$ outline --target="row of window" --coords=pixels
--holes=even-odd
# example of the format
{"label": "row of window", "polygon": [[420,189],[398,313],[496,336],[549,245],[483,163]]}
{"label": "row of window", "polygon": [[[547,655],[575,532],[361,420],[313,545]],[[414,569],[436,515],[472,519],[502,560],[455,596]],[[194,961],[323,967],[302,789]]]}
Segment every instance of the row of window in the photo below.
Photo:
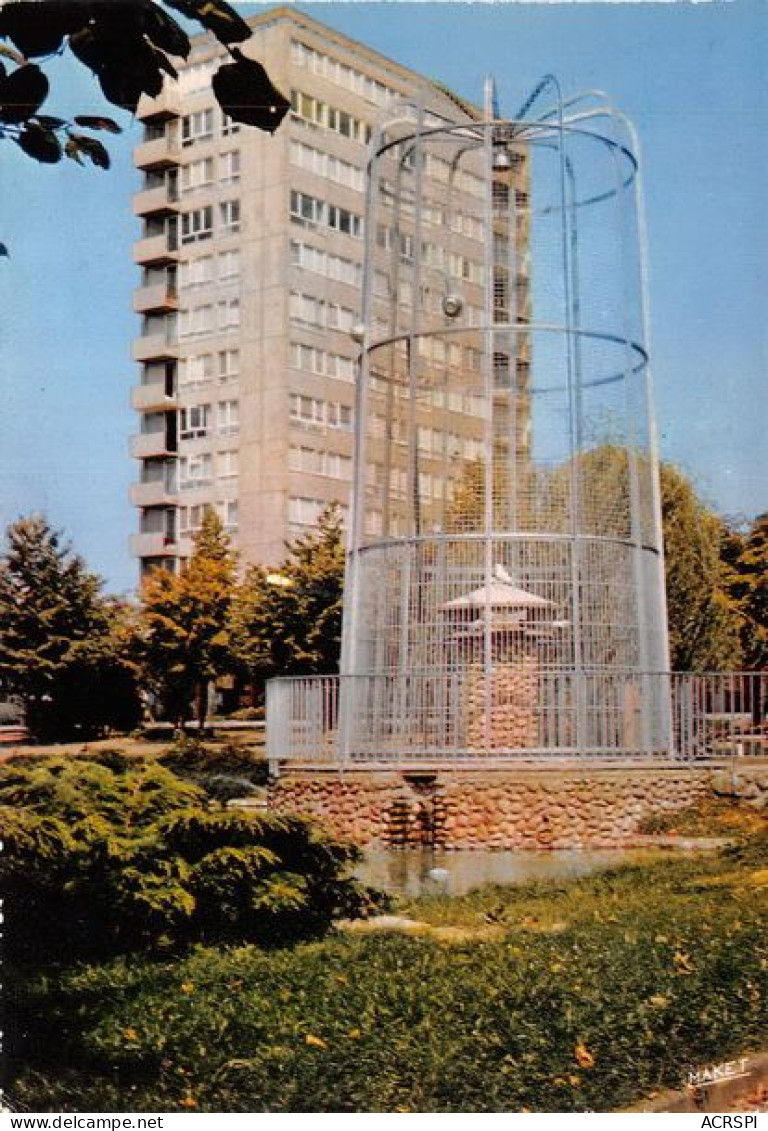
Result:
{"label": "row of window", "polygon": [[293,446],[289,448],[288,463],[290,470],[303,473],[329,477],[347,481],[351,479],[352,461],[350,456],[313,448]]}
{"label": "row of window", "polygon": [[240,365],[240,355],[238,349],[228,349],[210,353],[199,354],[180,359],[178,371],[179,387],[187,387],[202,384],[215,378],[221,381],[229,380],[239,375]]}
{"label": "row of window", "polygon": [[[210,453],[199,453],[194,455],[184,456],[178,460],[178,478],[179,490],[183,491],[209,485],[214,480],[214,455]],[[235,450],[227,450],[216,453],[215,460],[216,479],[236,478],[238,474],[238,459],[239,453]]]}
{"label": "row of window", "polygon": [[186,147],[194,143],[213,139],[217,130],[220,137],[231,136],[239,131],[239,125],[231,119],[222,111],[215,110],[212,106],[184,115],[181,120],[181,144]]}
{"label": "row of window", "polygon": [[291,291],[289,298],[289,316],[292,322],[305,325],[322,330],[337,330],[349,333],[355,323],[355,314],[352,309],[341,304],[302,293]]}
{"label": "row of window", "polygon": [[352,427],[352,407],[336,401],[330,401],[298,394],[290,394],[290,418],[293,423],[305,425],[323,426],[329,428],[350,431]]}
{"label": "row of window", "polygon": [[[182,244],[208,239],[212,237],[214,228],[214,205],[207,205],[181,214],[180,240]],[[218,225],[217,234],[223,236],[231,235],[239,231],[240,225],[240,201],[235,199],[222,202],[218,205]]]}
{"label": "row of window", "polygon": [[[323,512],[328,506],[329,501],[304,497],[289,497],[289,520],[293,525],[302,526],[316,526]],[[339,513],[342,521],[346,522],[348,515],[348,506],[339,504]]]}
{"label": "row of window", "polygon": [[231,298],[220,302],[200,305],[178,312],[178,340],[201,336],[214,332],[225,333],[233,332],[240,327],[240,306],[238,298]]}
{"label": "row of window", "polygon": [[331,253],[308,244],[297,241],[291,241],[290,249],[292,266],[318,274],[329,279],[359,288],[361,284],[362,272],[361,265],[354,261]]}
{"label": "row of window", "polygon": [[[405,468],[390,468],[387,483],[384,465],[377,463],[368,464],[366,477],[369,486],[376,490],[382,490],[386,486],[388,496],[392,499],[403,500],[411,494],[408,472]],[[440,500],[451,497],[452,492],[451,480],[446,480],[444,476],[436,475],[429,472],[418,472],[418,496],[421,501]]]}
{"label": "row of window", "polygon": [[290,146],[290,162],[300,168],[338,184],[363,193],[365,186],[365,176],[362,168],[349,162],[293,139]]}
{"label": "row of window", "polygon": [[302,67],[363,97],[378,106],[384,106],[389,102],[402,96],[399,91],[330,56],[320,52],[295,39],[291,44],[291,60],[296,65]]}
{"label": "row of window", "polygon": [[179,437],[184,440],[204,438],[214,432],[214,407],[215,409],[218,435],[233,435],[239,431],[239,402],[235,400],[224,400],[215,405],[208,403],[185,407],[179,410]]}
{"label": "row of window", "polygon": [[332,353],[328,351],[292,341],[290,353],[290,365],[294,368],[303,372],[350,382],[354,382],[356,366],[353,359]]}
{"label": "row of window", "polygon": [[181,167],[179,176],[181,193],[185,193],[212,185],[217,180],[222,183],[229,183],[239,179],[240,169],[240,150],[230,150],[215,157],[206,157],[191,162]]}
{"label": "row of window", "polygon": [[297,190],[290,190],[290,215],[292,220],[307,226],[320,226],[361,239],[363,222],[359,214]]}
{"label": "row of window", "polygon": [[[179,530],[181,535],[189,537],[200,531],[206,511],[211,504],[207,503],[178,508]],[[235,531],[238,526],[238,505],[237,501],[228,500],[219,502],[213,504],[223,524],[228,531]]]}
{"label": "row of window", "polygon": [[214,254],[201,256],[179,263],[177,276],[180,289],[185,290],[219,281],[229,281],[239,277],[240,269],[240,253],[238,249],[234,249]]}
{"label": "row of window", "polygon": [[310,126],[324,128],[365,145],[369,144],[372,132],[370,125],[355,116],[331,106],[320,99],[294,89],[291,92],[291,106],[295,118]]}

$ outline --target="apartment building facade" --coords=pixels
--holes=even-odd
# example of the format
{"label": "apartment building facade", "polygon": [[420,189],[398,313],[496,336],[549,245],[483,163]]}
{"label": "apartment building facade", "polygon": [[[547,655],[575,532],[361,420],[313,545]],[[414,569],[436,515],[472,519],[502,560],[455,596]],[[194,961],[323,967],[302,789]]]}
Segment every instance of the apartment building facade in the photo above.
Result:
{"label": "apartment building facade", "polygon": [[[447,93],[394,62],[291,9],[280,8],[252,17],[253,36],[244,51],[265,63],[276,86],[290,96],[293,109],[273,136],[227,121],[212,96],[210,76],[222,60],[222,47],[203,38],[197,40],[176,84],[139,108],[145,138],[134,153],[144,180],[133,206],[144,227],[134,252],[142,277],[133,302],[142,323],[133,353],[141,374],[131,398],[140,423],[131,445],[140,470],[131,497],[139,513],[139,529],[132,542],[143,573],[159,566],[173,569],[189,554],[206,506],[215,506],[243,561],[274,564],[284,556],[286,540],[312,528],[329,501],[348,507],[352,472],[355,377],[359,346],[351,334],[360,316],[366,152],[374,124],[394,105],[417,98],[437,116],[454,119],[464,113]],[[460,252],[440,250],[440,216],[435,217],[435,248],[468,297],[482,285],[483,246],[480,224],[469,225]],[[449,432],[460,456],[471,459],[480,441],[477,427],[457,427]],[[437,440],[424,420],[425,476],[429,476],[429,449]],[[391,254],[408,255],[402,234]],[[376,233],[379,249],[391,233]],[[403,486],[387,481],[383,493]]]}

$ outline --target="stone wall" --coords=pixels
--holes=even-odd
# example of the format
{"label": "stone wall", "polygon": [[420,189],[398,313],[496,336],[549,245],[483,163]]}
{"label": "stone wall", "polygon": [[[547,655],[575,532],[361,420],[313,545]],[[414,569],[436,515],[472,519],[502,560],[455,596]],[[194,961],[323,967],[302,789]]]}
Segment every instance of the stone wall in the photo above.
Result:
{"label": "stone wall", "polygon": [[687,808],[703,795],[732,791],[759,804],[768,804],[768,765],[748,767],[739,772],[661,765],[639,768],[528,768],[488,771],[441,771],[436,773],[360,772],[290,772],[273,782],[269,794],[270,808],[281,813],[295,812],[320,818],[336,835],[364,846],[397,846],[425,844],[448,848],[544,849],[627,846],[636,841],[639,824],[649,813]]}

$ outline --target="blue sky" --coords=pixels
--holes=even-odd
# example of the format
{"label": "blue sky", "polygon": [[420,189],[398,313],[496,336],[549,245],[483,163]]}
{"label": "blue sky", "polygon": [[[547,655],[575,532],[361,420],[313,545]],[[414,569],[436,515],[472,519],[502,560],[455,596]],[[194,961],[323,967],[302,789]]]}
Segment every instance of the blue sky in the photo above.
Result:
{"label": "blue sky", "polygon": [[[554,71],[567,91],[598,86],[635,120],[642,141],[650,249],[653,370],[662,454],[690,473],[703,497],[722,512],[752,514],[768,509],[768,70],[768,6],[760,0],[706,3],[421,3],[391,0],[387,3],[315,3],[300,6],[320,20],[479,101],[486,71],[497,75],[503,111],[512,114],[544,73]],[[31,510],[44,510],[115,592],[133,588],[137,573],[126,544],[136,522],[127,498],[135,467],[128,455],[128,438],[135,425],[127,400],[135,375],[129,347],[138,325],[131,311],[131,292],[137,281],[130,250],[139,229],[131,214],[131,196],[138,185],[130,154],[140,132],[128,115],[121,115],[125,134],[108,140],[114,168],[108,173],[71,164],[43,168],[3,143],[0,237],[11,249],[11,259],[0,261],[0,526]],[[49,69],[54,92],[45,108],[49,113],[106,112],[97,85],[83,69],[61,60]]]}

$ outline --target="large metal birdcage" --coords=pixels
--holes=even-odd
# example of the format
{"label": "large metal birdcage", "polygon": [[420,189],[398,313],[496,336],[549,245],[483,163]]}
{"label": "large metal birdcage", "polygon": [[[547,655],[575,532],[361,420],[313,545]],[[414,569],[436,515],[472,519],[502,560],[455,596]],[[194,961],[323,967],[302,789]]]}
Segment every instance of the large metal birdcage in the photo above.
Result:
{"label": "large metal birdcage", "polygon": [[356,465],[347,578],[339,722],[343,757],[380,758],[406,744],[434,754],[653,753],[669,750],[668,660],[657,464],[650,397],[639,167],[632,127],[598,92],[563,101],[555,79],[546,79],[516,118],[501,119],[487,88],[485,116],[458,110],[450,122],[416,105],[401,105],[374,135],[369,170],[360,369],[356,413]]}

